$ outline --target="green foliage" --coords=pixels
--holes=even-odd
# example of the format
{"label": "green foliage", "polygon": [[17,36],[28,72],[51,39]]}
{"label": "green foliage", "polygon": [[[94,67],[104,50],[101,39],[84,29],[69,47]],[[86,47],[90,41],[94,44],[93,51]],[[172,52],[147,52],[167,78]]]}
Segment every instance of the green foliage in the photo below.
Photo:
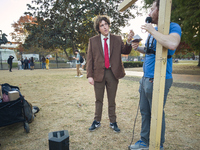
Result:
{"label": "green foliage", "polygon": [[138,67],[142,67],[143,66],[143,62],[138,61],[136,62],[131,61],[127,62],[123,62],[124,68],[129,68]]}
{"label": "green foliage", "polygon": [[133,49],[129,55],[130,56],[140,56],[140,52],[134,50]]}
{"label": "green foliage", "polygon": [[194,60],[195,54],[193,53],[185,53],[185,54],[180,52],[179,54],[173,55],[173,58],[183,59],[188,58],[193,58]]}
{"label": "green foliage", "polygon": [[18,67],[18,63],[13,63],[12,66],[14,68]]}
{"label": "green foliage", "polygon": [[181,0],[176,0],[173,4],[173,9],[172,13],[171,20],[177,23],[181,26],[182,32],[182,41],[183,41],[189,45],[194,50],[200,51],[199,46],[200,48],[200,42],[199,44],[200,38],[200,32],[199,34],[200,28],[199,29],[200,21],[200,1],[198,0],[189,1]]}
{"label": "green foliage", "polygon": [[29,4],[27,5],[30,12],[24,13],[33,16],[38,19],[35,24],[27,24],[26,28],[29,34],[25,42],[25,47],[29,47],[32,45],[37,45],[42,47],[46,49],[60,49],[64,50],[67,56],[72,50],[76,49],[80,49],[85,51],[88,44],[89,38],[96,34],[93,28],[93,18],[98,15],[106,14],[111,17],[111,32],[116,34],[120,34],[120,27],[123,27],[128,24],[128,20],[134,18],[134,16],[130,10],[136,7],[134,5],[125,11],[121,13],[118,10],[119,5],[123,0],[89,0],[90,1],[82,0],[34,0],[35,8]]}

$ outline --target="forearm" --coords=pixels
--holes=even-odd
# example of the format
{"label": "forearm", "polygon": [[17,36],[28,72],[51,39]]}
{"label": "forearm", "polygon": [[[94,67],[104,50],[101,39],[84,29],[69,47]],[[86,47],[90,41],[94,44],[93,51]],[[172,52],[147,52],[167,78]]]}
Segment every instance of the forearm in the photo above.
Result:
{"label": "forearm", "polygon": [[92,77],[92,79],[94,75],[93,72],[93,65],[91,61],[89,60],[88,59],[86,66],[87,74],[87,78]]}
{"label": "forearm", "polygon": [[136,51],[141,52],[139,53],[145,54],[146,52],[146,47],[137,47]]}
{"label": "forearm", "polygon": [[176,33],[172,33],[168,35],[165,35],[155,30],[150,34],[157,40],[158,44],[159,43],[166,48],[171,50],[175,50],[178,46],[180,42],[180,40],[181,40],[179,35]]}
{"label": "forearm", "polygon": [[87,78],[92,77],[93,79],[93,58],[91,46],[91,44],[90,46],[91,42],[89,42],[88,47],[87,62],[86,66],[87,74]]}

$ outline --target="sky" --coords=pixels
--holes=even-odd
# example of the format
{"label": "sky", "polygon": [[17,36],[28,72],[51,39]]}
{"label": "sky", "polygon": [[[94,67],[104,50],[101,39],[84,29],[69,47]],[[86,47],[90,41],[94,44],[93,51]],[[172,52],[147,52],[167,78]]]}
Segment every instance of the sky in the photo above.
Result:
{"label": "sky", "polygon": [[[27,8],[26,4],[32,4],[31,1],[33,0],[0,0],[0,23],[0,30],[2,30],[2,33],[6,33],[7,34],[7,38],[10,42],[11,41],[11,37],[9,34],[15,30],[11,27],[11,24],[18,21],[21,16],[24,16],[24,12],[28,11]],[[136,18],[129,21],[130,26],[129,27],[127,26],[123,28],[120,29],[122,29],[122,33],[128,33],[130,30],[131,29],[143,39],[142,42],[143,43],[144,43],[147,36],[147,33],[142,33],[140,27],[145,23],[145,19],[147,16],[147,14],[143,14],[145,15],[138,17],[137,15]],[[136,4],[140,5],[142,0],[138,0],[137,2],[136,0]]]}

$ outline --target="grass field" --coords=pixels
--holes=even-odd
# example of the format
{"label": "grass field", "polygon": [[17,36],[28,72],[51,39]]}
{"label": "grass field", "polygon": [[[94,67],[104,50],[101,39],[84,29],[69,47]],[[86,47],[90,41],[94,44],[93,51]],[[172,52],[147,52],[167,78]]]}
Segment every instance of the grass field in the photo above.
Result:
{"label": "grass field", "polygon": [[185,74],[196,75],[200,75],[200,67],[197,66],[198,62],[196,61],[179,61],[179,63],[174,63],[173,66],[173,73],[178,74]]}
{"label": "grass field", "polygon": [[[27,134],[24,130],[23,123],[19,123],[0,128],[0,150],[48,150],[48,133],[51,132],[63,130],[68,130],[70,137],[70,150],[127,150],[132,138],[133,125],[136,114],[139,101],[139,92],[138,94],[139,83],[136,81],[121,79],[119,83],[116,100],[117,108],[117,119],[118,125],[121,130],[120,134],[114,132],[109,127],[109,122],[107,110],[107,103],[106,92],[105,94],[102,120],[102,124],[100,128],[93,132],[89,132],[88,129],[93,121],[94,113],[94,107],[95,99],[93,87],[87,81],[85,71],[83,78],[75,78],[76,73],[75,69],[61,69],[39,70],[14,70],[11,73],[6,70],[1,71],[0,76],[0,83],[8,83],[19,87],[26,100],[30,101],[34,106],[38,106],[40,110],[35,119],[30,125],[30,133]],[[200,94],[199,90],[172,86],[170,90],[165,108],[166,118],[166,141],[164,145],[165,150],[200,150],[200,124]],[[141,116],[139,112],[136,124],[133,143],[137,141],[140,137]],[[191,72],[182,67],[186,65],[174,64],[174,70],[185,70],[185,73]],[[186,68],[191,69],[193,65],[191,65]],[[199,70],[197,69],[195,73],[196,75]]]}

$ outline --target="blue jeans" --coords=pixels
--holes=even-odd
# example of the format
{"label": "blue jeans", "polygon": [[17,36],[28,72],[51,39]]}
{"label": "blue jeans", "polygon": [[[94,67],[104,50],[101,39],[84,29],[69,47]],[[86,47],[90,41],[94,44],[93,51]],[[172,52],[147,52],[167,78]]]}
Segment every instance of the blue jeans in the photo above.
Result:
{"label": "blue jeans", "polygon": [[[140,94],[140,110],[142,118],[141,133],[140,132],[141,138],[141,140],[145,142],[145,143],[149,145],[150,126],[151,118],[152,97],[153,91],[153,79],[148,78],[144,77],[140,80],[140,86],[139,90]],[[162,125],[161,138],[161,146],[163,146],[163,144],[165,141],[165,115],[164,108],[169,90],[173,82],[173,79],[166,79],[165,82],[165,90],[164,95],[163,112]]]}
{"label": "blue jeans", "polygon": [[45,69],[46,67],[46,63],[42,63],[42,69]]}

